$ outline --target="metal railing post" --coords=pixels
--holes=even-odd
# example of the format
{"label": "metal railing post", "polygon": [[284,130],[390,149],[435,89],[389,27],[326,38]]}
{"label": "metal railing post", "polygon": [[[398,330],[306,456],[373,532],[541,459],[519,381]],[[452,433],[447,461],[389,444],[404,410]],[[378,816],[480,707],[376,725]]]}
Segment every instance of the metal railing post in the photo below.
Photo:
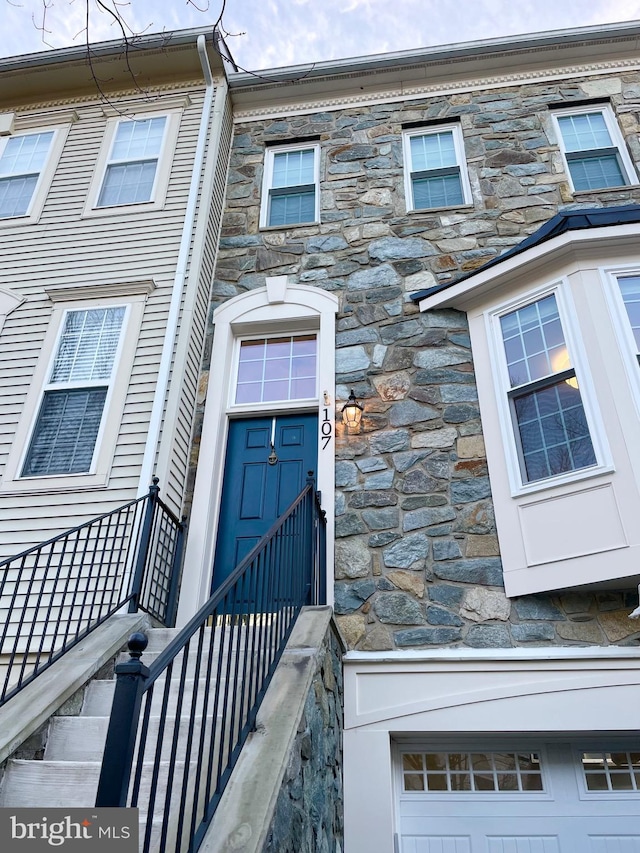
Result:
{"label": "metal railing post", "polygon": [[133,633],[128,642],[130,660],[115,666],[116,685],[106,741],[96,800],[95,807],[125,807],[126,803],[137,732],[138,719],[141,705],[144,682],[149,677],[149,669],[139,660],[148,643],[147,637],[142,633]]}
{"label": "metal railing post", "polygon": [[129,604],[128,613],[137,613],[139,601],[150,544],[156,502],[159,491],[159,478],[155,476],[150,486],[140,538],[140,543],[132,580],[132,597]]}

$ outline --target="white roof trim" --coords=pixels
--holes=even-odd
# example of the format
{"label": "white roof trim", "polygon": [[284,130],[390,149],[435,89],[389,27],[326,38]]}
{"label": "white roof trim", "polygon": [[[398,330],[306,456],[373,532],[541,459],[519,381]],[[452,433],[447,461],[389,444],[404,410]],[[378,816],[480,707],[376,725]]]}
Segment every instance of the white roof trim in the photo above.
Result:
{"label": "white roof trim", "polygon": [[575,230],[571,230],[543,242],[469,277],[443,290],[421,299],[418,304],[421,311],[450,307],[464,308],[471,298],[485,293],[497,287],[507,278],[511,276],[523,267],[548,261],[552,255],[568,249],[577,250],[584,246],[593,247],[594,243],[602,244],[608,241],[621,241],[640,236],[640,223],[624,224]]}

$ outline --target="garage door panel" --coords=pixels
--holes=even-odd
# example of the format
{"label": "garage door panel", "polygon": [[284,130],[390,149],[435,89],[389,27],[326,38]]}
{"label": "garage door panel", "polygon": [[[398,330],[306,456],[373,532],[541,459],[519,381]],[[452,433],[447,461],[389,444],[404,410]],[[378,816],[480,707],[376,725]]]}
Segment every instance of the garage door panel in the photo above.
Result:
{"label": "garage door panel", "polygon": [[471,842],[470,838],[463,836],[423,836],[419,837],[404,837],[403,842],[402,853],[471,853]]}
{"label": "garage door panel", "polygon": [[624,747],[607,752],[583,752],[580,744],[558,741],[532,744],[532,750],[482,752],[480,745],[473,751],[421,750],[418,745],[401,754],[398,765],[400,853],[640,853],[640,752],[625,752]]}
{"label": "garage door panel", "polygon": [[498,836],[487,838],[487,849],[488,853],[560,853],[559,840],[557,836]]}
{"label": "garage door panel", "polygon": [[589,835],[589,853],[640,853],[640,836],[628,836],[624,837],[597,835],[599,836]]}

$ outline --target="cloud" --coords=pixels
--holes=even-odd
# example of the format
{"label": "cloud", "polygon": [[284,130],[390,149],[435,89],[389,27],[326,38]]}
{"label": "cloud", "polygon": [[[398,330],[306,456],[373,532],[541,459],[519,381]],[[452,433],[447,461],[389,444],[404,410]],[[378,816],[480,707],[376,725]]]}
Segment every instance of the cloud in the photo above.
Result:
{"label": "cloud", "polygon": [[[237,63],[250,70],[329,60],[549,30],[607,23],[640,18],[640,0],[540,0],[435,0],[399,0],[393,4],[385,0],[228,0],[223,23],[229,33],[246,33],[226,39]],[[0,56],[83,43],[85,2],[91,4],[91,40],[118,38],[119,33],[107,16],[96,11],[95,0],[54,0],[47,14],[47,45],[32,22],[32,15],[42,14],[42,0],[1,0],[3,26],[0,35]],[[151,32],[213,25],[218,16],[220,0],[210,0],[209,6],[202,12],[185,0],[132,0],[121,9],[135,32]],[[193,0],[200,5],[207,0]]]}

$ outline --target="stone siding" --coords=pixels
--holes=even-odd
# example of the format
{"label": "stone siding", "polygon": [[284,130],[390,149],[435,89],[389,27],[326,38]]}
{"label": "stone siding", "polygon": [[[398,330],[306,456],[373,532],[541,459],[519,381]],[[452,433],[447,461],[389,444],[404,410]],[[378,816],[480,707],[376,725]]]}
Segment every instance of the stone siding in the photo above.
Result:
{"label": "stone siding", "polygon": [[318,663],[299,728],[291,752],[288,768],[279,793],[267,841],[263,849],[265,853],[341,853],[343,844],[342,742],[343,720],[342,648],[334,632],[330,627],[318,654]]}
{"label": "stone siding", "polygon": [[[640,161],[639,124],[640,74],[627,73],[476,91],[404,103],[380,104],[248,123],[236,126],[218,264],[213,289],[213,305],[265,283],[265,276],[288,274],[291,280],[331,290],[341,299],[336,331],[337,398],[344,401],[352,388],[367,410],[359,435],[336,436],[336,615],[349,647],[365,650],[462,645],[473,647],[636,642],[638,625],[626,618],[638,598],[621,591],[544,595],[507,600],[505,594],[465,315],[449,310],[421,314],[409,294],[475,269],[525,238],[564,206],[601,206],[640,202],[638,186],[572,195],[554,135],[550,109],[591,98],[607,99],[612,105],[633,160]],[[438,121],[461,121],[474,204],[451,209],[406,214],[402,150],[402,128]],[[321,225],[258,229],[265,145],[299,139],[318,139],[321,149]],[[200,387],[206,391],[206,370]]]}

